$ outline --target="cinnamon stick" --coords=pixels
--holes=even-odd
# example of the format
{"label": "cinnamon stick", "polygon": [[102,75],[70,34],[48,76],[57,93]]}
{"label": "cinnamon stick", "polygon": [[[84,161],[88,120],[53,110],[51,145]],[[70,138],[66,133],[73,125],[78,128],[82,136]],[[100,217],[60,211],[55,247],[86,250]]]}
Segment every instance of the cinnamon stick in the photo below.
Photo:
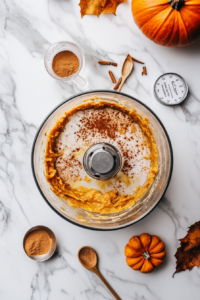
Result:
{"label": "cinnamon stick", "polygon": [[118,90],[119,87],[121,83],[122,79],[122,77],[120,77],[117,83],[113,89],[114,90]]}
{"label": "cinnamon stick", "polygon": [[138,60],[133,57],[131,58],[136,62],[143,64],[145,63]]}
{"label": "cinnamon stick", "polygon": [[111,73],[113,72],[109,70],[109,72],[108,72],[113,83],[116,83],[116,80],[113,73]]}
{"label": "cinnamon stick", "polygon": [[142,75],[147,75],[147,71],[145,66],[144,65]]}
{"label": "cinnamon stick", "polygon": [[102,65],[110,65],[117,66],[117,63],[105,61],[98,60],[100,61],[98,63]]}

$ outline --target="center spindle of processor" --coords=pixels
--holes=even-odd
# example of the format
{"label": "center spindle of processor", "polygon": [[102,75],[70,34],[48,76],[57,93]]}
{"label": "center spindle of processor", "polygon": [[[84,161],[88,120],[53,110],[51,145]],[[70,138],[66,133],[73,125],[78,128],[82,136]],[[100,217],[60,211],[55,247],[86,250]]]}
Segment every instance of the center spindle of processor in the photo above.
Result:
{"label": "center spindle of processor", "polygon": [[84,155],[83,162],[84,168],[87,173],[89,176],[98,180],[106,180],[114,176],[121,170],[122,166],[122,160],[120,152],[113,146],[107,143],[99,143],[92,146],[86,151]]}
{"label": "center spindle of processor", "polygon": [[96,172],[104,174],[109,172],[113,169],[114,163],[114,159],[112,155],[109,152],[102,149],[100,149],[93,153],[93,154],[91,158],[91,165],[92,167]]}

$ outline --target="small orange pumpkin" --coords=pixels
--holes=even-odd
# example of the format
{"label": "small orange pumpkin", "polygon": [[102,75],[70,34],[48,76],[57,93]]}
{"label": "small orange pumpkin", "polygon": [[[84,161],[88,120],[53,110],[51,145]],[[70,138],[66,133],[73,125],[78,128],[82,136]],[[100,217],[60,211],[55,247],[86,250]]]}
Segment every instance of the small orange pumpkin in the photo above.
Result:
{"label": "small orange pumpkin", "polygon": [[200,0],[132,0],[132,12],[134,20],[137,25],[147,37],[156,43],[161,45],[170,47],[181,46],[185,46],[191,44],[194,40],[200,36]]}
{"label": "small orange pumpkin", "polygon": [[125,248],[125,253],[127,265],[131,267],[132,269],[136,270],[140,270],[140,272],[145,273],[149,273],[153,271],[155,267],[157,267],[161,265],[164,261],[165,256],[166,254],[164,241],[163,243],[158,236],[152,235],[152,236],[146,233],[144,233],[139,236],[140,237],[136,236],[132,237],[129,241]]}

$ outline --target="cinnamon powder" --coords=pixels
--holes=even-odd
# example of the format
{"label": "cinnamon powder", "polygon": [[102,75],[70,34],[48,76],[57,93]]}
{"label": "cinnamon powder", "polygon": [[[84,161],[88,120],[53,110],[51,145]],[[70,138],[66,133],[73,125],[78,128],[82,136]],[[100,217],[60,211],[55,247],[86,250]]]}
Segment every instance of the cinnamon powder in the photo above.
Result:
{"label": "cinnamon powder", "polygon": [[52,239],[51,239],[46,231],[42,229],[38,229],[29,233],[25,241],[25,250],[28,256],[33,256],[46,254],[50,250],[52,243]]}
{"label": "cinnamon powder", "polygon": [[79,62],[78,58],[73,52],[69,51],[62,51],[55,55],[54,60],[53,58],[52,68],[56,75],[57,75],[60,77],[68,77],[77,72],[79,68]]}
{"label": "cinnamon powder", "polygon": [[92,248],[88,247],[85,247],[81,249],[79,255],[80,259],[84,265],[88,267],[89,268],[93,267],[95,265],[96,261],[96,254],[94,250]]}

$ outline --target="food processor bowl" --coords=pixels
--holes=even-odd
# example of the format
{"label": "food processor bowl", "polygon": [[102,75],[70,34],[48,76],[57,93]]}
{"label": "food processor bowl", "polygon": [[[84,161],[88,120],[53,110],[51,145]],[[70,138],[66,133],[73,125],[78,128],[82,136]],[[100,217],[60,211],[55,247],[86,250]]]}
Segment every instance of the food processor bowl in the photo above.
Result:
{"label": "food processor bowl", "polygon": [[[88,229],[109,231],[107,230],[115,230],[129,226],[137,222],[149,214],[156,206],[162,198],[169,184],[172,172],[173,164],[173,154],[170,140],[165,128],[159,119],[151,109],[138,100],[125,94],[111,91],[101,90],[86,92],[74,96],[59,104],[46,118],[40,127],[37,133],[33,144],[32,153],[32,167],[33,173],[38,189],[49,206],[58,214],[66,220],[74,224]],[[158,172],[151,186],[143,196],[132,206],[122,211],[111,213],[104,213],[90,212],[80,208],[70,206],[67,201],[56,196],[51,190],[50,185],[47,181],[45,175],[45,170],[44,157],[46,149],[47,137],[49,133],[54,126],[56,122],[66,112],[79,105],[84,103],[88,99],[93,99],[93,101],[97,101],[101,100],[115,103],[123,105],[131,109],[133,106],[139,114],[149,119],[152,132],[157,146],[158,154]]]}

